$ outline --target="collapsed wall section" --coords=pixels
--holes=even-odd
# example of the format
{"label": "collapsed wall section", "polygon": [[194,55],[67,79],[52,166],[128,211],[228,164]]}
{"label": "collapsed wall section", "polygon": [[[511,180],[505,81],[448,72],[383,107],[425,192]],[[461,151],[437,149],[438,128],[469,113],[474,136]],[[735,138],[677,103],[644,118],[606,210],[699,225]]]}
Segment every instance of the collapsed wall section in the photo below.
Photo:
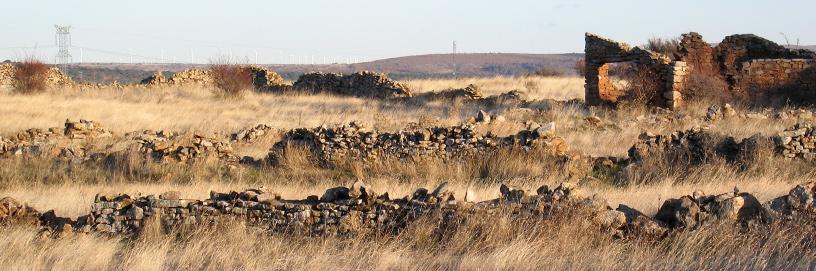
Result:
{"label": "collapsed wall section", "polygon": [[652,74],[656,75],[658,81],[654,96],[648,100],[655,101],[657,106],[673,108],[682,105],[682,91],[686,73],[686,66],[684,62],[673,61],[667,56],[637,47],[632,47],[627,44],[618,42],[590,33],[585,34],[585,71],[585,100],[588,105],[614,104],[625,94],[614,86],[609,74],[609,63],[631,62],[645,68]]}

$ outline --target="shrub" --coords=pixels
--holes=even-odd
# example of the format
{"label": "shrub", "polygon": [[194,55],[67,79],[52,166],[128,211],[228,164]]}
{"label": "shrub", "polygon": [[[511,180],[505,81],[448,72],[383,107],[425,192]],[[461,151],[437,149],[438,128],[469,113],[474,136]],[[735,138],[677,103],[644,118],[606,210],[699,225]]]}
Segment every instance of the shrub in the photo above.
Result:
{"label": "shrub", "polygon": [[680,38],[671,38],[667,39],[655,37],[649,39],[647,43],[642,46],[646,49],[663,54],[675,60],[679,52]]}
{"label": "shrub", "polygon": [[655,105],[659,102],[660,94],[660,90],[664,87],[660,85],[660,75],[650,68],[643,65],[632,64],[622,66],[621,77],[628,83],[622,91],[624,95],[621,99],[632,104],[645,105]]}
{"label": "shrub", "polygon": [[734,100],[735,98],[729,90],[728,84],[724,79],[719,76],[700,73],[691,73],[688,77],[685,82],[684,99],[688,101],[693,101],[719,103],[730,102]]}
{"label": "shrub", "polygon": [[229,61],[221,61],[216,63],[211,64],[209,68],[216,88],[223,97],[240,97],[245,91],[254,89],[253,75],[249,67],[239,64],[235,64]]}
{"label": "shrub", "polygon": [[41,92],[45,90],[47,86],[48,75],[50,67],[46,64],[34,58],[28,58],[20,62],[15,65],[15,70],[13,75],[14,87],[14,92],[27,94]]}

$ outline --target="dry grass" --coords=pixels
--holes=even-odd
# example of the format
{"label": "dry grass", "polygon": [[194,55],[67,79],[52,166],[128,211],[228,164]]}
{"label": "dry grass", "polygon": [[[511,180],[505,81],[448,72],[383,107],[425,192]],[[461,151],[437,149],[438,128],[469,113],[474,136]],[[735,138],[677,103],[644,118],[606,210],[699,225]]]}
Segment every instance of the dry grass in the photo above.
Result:
{"label": "dry grass", "polygon": [[[800,224],[800,229],[782,221],[757,231],[741,232],[732,225],[721,225],[697,231],[681,232],[657,243],[646,240],[610,241],[607,234],[590,227],[584,218],[567,214],[551,220],[528,219],[520,224],[500,214],[486,219],[472,219],[453,229],[438,230],[440,223],[432,218],[416,223],[397,236],[382,237],[369,233],[343,237],[312,237],[258,233],[240,226],[168,234],[152,233],[129,239],[89,235],[53,240],[39,240],[34,229],[13,227],[0,228],[0,266],[10,269],[100,270],[105,269],[322,269],[498,269],[542,270],[585,269],[624,270],[729,269],[795,269],[814,268],[813,224]],[[59,215],[78,216],[88,212],[95,193],[118,192],[154,194],[177,189],[185,198],[206,198],[210,190],[225,191],[264,185],[278,191],[287,199],[321,194],[324,189],[362,179],[377,189],[398,197],[412,193],[416,187],[433,187],[446,180],[459,199],[468,188],[476,191],[477,199],[497,198],[499,184],[505,183],[531,190],[545,184],[553,186],[569,178],[561,163],[544,154],[507,151],[455,162],[382,160],[375,163],[343,162],[333,169],[315,167],[305,150],[293,149],[286,154],[280,167],[241,167],[233,170],[214,160],[188,165],[143,163],[126,158],[105,165],[74,164],[48,159],[0,159],[0,196],[12,196],[41,210],[54,209]],[[60,126],[66,118],[84,118],[97,121],[119,133],[143,129],[226,133],[263,122],[283,130],[360,120],[380,130],[398,130],[413,122],[428,125],[454,125],[470,118],[481,108],[477,105],[433,103],[422,106],[336,96],[247,93],[244,99],[220,99],[208,89],[182,89],[153,90],[133,89],[88,92],[68,89],[29,95],[0,94],[0,124],[0,135],[6,136],[27,128]],[[812,165],[771,160],[745,172],[722,162],[682,169],[656,164],[625,184],[603,180],[583,182],[584,189],[608,199],[612,206],[623,203],[652,215],[665,199],[686,195],[700,188],[710,194],[732,191],[734,187],[756,194],[762,202],[786,193],[793,185],[816,177]],[[701,120],[709,104],[692,103],[672,122],[638,122],[638,117],[649,119],[654,113],[644,108],[614,110],[566,105],[534,107],[530,109],[497,108],[507,121],[479,127],[480,131],[505,135],[515,133],[525,121],[556,122],[558,134],[564,137],[573,149],[595,156],[623,156],[642,131],[662,133],[708,124]],[[583,97],[583,79],[531,77],[446,80],[415,80],[406,82],[421,92],[463,87],[473,82],[489,95],[516,89],[527,92],[530,99],[566,100]],[[715,122],[712,130],[744,138],[756,133],[772,134],[798,121],[761,120],[736,118]],[[254,143],[235,146],[240,155],[264,156],[277,137],[270,137]],[[587,123],[586,116],[598,116],[606,123],[599,128]]]}

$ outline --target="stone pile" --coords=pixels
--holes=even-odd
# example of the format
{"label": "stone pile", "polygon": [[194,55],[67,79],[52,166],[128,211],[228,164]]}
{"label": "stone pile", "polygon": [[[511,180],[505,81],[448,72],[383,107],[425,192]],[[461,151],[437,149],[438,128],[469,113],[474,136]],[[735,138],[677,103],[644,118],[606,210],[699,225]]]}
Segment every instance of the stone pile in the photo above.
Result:
{"label": "stone pile", "polygon": [[684,196],[678,199],[670,199],[665,201],[658,211],[654,218],[671,228],[697,228],[713,221],[722,220],[733,220],[743,222],[751,221],[758,219],[762,221],[769,221],[771,218],[770,214],[754,196],[749,193],[740,192],[736,190],[732,192],[709,196],[701,191],[696,191],[691,195]]}
{"label": "stone pile", "polygon": [[266,91],[271,91],[283,87],[287,87],[289,86],[286,81],[282,76],[275,72],[269,69],[263,67],[257,66],[249,66],[248,68],[252,75],[253,80],[253,84],[257,90]]}
{"label": "stone pile", "polygon": [[11,64],[7,63],[4,63],[0,64],[0,89],[4,88],[9,89],[13,87],[14,81],[13,77],[14,75],[14,66]]}
{"label": "stone pile", "polygon": [[10,138],[4,138],[0,137],[0,157],[19,156],[50,157],[57,157],[68,158],[74,160],[85,160],[89,158],[85,146],[72,141],[75,139],[91,139],[99,137],[110,137],[112,134],[94,122],[82,120],[78,122],[67,120],[64,129],[54,127],[46,130],[34,128],[21,132]]}
{"label": "stone pile", "polygon": [[272,233],[289,233],[296,232],[316,236],[378,230],[388,234],[397,233],[408,225],[425,217],[432,216],[441,217],[443,223],[455,223],[467,216],[477,219],[487,219],[490,214],[505,213],[515,220],[549,218],[556,213],[572,212],[616,238],[639,238],[660,239],[677,230],[694,230],[716,222],[732,222],[745,226],[751,223],[768,223],[776,219],[787,219],[816,210],[813,197],[816,192],[816,184],[809,183],[796,186],[786,195],[762,204],[752,194],[736,191],[710,196],[701,191],[675,199],[667,199],[652,218],[623,204],[613,209],[607,201],[596,195],[588,196],[574,183],[561,183],[554,190],[545,185],[533,192],[502,185],[499,198],[473,203],[471,191],[466,192],[463,200],[459,200],[444,182],[432,190],[418,188],[410,195],[392,200],[387,192],[381,194],[360,180],[351,185],[330,188],[321,196],[313,195],[301,200],[287,200],[266,188],[249,189],[227,193],[211,192],[209,198],[201,200],[183,199],[176,190],[156,195],[125,194],[97,195],[89,213],[74,220],[57,216],[53,211],[41,213],[10,198],[0,199],[0,223],[24,223],[41,226],[48,233],[55,233],[59,236],[75,233],[137,234],[150,225],[158,225],[165,230],[187,227],[204,227],[226,221],[234,221]]}
{"label": "stone pile", "polygon": [[389,78],[385,74],[367,71],[364,71],[346,75],[334,73],[307,73],[303,75],[294,83],[293,88],[300,91],[319,92],[325,92],[338,95],[375,98],[384,99],[388,98],[411,97],[412,93],[408,87]]}
{"label": "stone pile", "polygon": [[240,162],[240,157],[234,154],[230,141],[209,137],[198,134],[188,135],[178,135],[172,132],[160,131],[151,131],[147,130],[133,136],[136,146],[136,150],[157,161],[167,161],[190,162],[199,159],[209,157],[214,157],[231,164],[236,164]]}
{"label": "stone pile", "polygon": [[[59,69],[55,67],[50,67],[46,79],[46,86],[50,88],[57,88],[72,87],[76,85],[76,84],[72,79]],[[15,67],[13,63],[2,63],[0,66],[0,88],[5,88],[10,89],[14,87],[14,79]]]}
{"label": "stone pile", "polygon": [[554,123],[541,126],[534,124],[512,136],[500,137],[491,134],[481,135],[474,130],[475,125],[469,124],[453,127],[440,127],[410,131],[401,131],[394,133],[381,133],[367,129],[362,123],[353,122],[349,124],[333,128],[323,126],[311,129],[301,128],[284,133],[282,140],[275,144],[268,158],[274,164],[279,156],[290,146],[304,146],[312,151],[317,159],[329,165],[346,158],[359,158],[373,160],[388,157],[404,159],[440,158],[444,159],[484,154],[502,148],[516,147],[526,149],[538,147],[545,148],[555,155],[564,155],[568,149],[563,139],[556,136]]}
{"label": "stone pile", "polygon": [[203,69],[190,68],[176,73],[169,79],[168,83],[175,85],[203,85],[208,86],[213,84],[214,82],[213,76],[209,70]]}
{"label": "stone pile", "polygon": [[814,196],[816,196],[816,182],[811,182],[798,185],[789,192],[788,195],[784,195],[773,200],[765,205],[766,209],[770,210],[775,216],[789,219],[798,214],[806,212],[813,213],[816,209],[816,201],[814,201]]}
{"label": "stone pile", "polygon": [[231,141],[236,142],[252,142],[261,137],[268,134],[273,131],[272,127],[266,124],[259,124],[254,127],[247,128],[239,130],[238,132],[231,135]]}
{"label": "stone pile", "polygon": [[38,225],[39,221],[40,213],[35,209],[19,202],[11,197],[5,197],[0,200],[0,225],[11,223],[20,223],[32,225]]}
{"label": "stone pile", "polygon": [[785,158],[798,158],[808,160],[814,160],[816,157],[816,128],[815,128],[808,124],[796,124],[796,125],[779,133],[774,137],[774,141],[777,147],[777,151]]}
{"label": "stone pile", "polygon": [[110,137],[113,135],[109,130],[105,129],[98,123],[92,121],[81,119],[78,121],[74,121],[67,119],[65,123],[64,134],[67,137],[71,139],[97,138],[102,137]]}

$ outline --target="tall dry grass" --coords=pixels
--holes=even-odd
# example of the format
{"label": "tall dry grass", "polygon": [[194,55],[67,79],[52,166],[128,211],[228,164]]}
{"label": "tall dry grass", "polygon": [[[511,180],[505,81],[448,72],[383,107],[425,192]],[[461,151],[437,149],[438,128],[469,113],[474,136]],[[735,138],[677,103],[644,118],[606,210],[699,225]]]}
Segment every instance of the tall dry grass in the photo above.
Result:
{"label": "tall dry grass", "polygon": [[[40,240],[32,228],[8,227],[0,228],[0,266],[10,269],[100,270],[105,269],[318,269],[328,267],[339,269],[518,269],[522,270],[583,269],[625,270],[728,269],[792,269],[813,268],[813,226],[807,221],[796,225],[782,221],[759,230],[742,232],[732,225],[720,225],[702,230],[678,233],[659,243],[646,240],[610,240],[607,234],[589,226],[585,218],[567,213],[554,219],[514,221],[502,214],[482,219],[471,219],[453,228],[432,218],[417,223],[395,236],[379,236],[372,233],[341,237],[315,237],[267,234],[237,226],[167,234],[152,233],[125,239],[85,234],[58,240]],[[181,88],[156,90],[136,89],[87,91],[64,89],[29,95],[0,94],[0,131],[2,137],[28,128],[60,126],[66,118],[84,118],[98,121],[118,134],[140,129],[226,133],[264,122],[282,130],[360,120],[379,130],[393,131],[412,125],[456,125],[475,115],[478,110],[495,110],[507,119],[479,127],[479,132],[506,135],[516,133],[526,121],[557,122],[557,132],[576,151],[595,156],[623,156],[642,131],[664,133],[709,124],[702,119],[709,104],[694,101],[667,121],[641,121],[661,115],[651,109],[634,107],[618,110],[566,105],[541,104],[528,108],[483,108],[479,105],[432,103],[420,106],[321,94],[311,95],[247,93],[244,99],[222,99],[207,89]],[[395,198],[411,194],[418,187],[432,188],[445,180],[458,199],[469,189],[476,192],[478,201],[498,197],[498,185],[505,183],[533,191],[541,185],[555,185],[571,178],[561,161],[543,153],[508,151],[449,162],[436,160],[408,161],[385,159],[374,162],[343,161],[331,169],[318,167],[304,149],[289,150],[279,167],[228,167],[213,158],[189,165],[153,163],[125,155],[102,163],[77,164],[53,159],[0,158],[0,196],[12,196],[41,210],[53,209],[60,215],[73,217],[88,213],[93,196],[99,192],[156,194],[177,189],[186,198],[206,198],[210,190],[226,191],[266,185],[289,199],[321,194],[326,188],[353,183],[358,178]],[[608,199],[611,205],[625,204],[653,215],[664,200],[689,194],[698,189],[714,194],[732,191],[735,186],[765,201],[786,193],[793,185],[816,177],[811,164],[771,160],[747,171],[725,163],[712,163],[683,169],[660,163],[648,166],[622,183],[603,178],[582,180],[583,189]],[[406,82],[421,92],[463,87],[475,82],[488,95],[516,89],[528,92],[528,98],[565,100],[583,97],[583,79],[530,77],[445,80],[414,80]],[[712,130],[744,138],[756,133],[770,135],[800,120],[750,119],[734,118],[715,122]],[[235,144],[237,154],[263,157],[277,138],[273,136],[250,144]],[[600,127],[586,122],[589,115],[603,119]]]}

